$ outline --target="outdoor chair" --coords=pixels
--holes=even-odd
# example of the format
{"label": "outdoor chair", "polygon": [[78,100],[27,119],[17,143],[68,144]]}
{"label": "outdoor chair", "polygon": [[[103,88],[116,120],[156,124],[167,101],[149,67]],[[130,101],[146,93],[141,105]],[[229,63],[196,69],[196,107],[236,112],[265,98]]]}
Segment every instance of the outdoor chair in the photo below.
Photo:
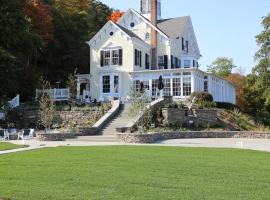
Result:
{"label": "outdoor chair", "polygon": [[0,140],[9,140],[9,135],[7,131],[2,129],[0,131]]}
{"label": "outdoor chair", "polygon": [[18,133],[18,140],[19,140],[22,139],[20,140],[32,139],[33,138],[34,130],[35,129],[24,129],[22,132]]}

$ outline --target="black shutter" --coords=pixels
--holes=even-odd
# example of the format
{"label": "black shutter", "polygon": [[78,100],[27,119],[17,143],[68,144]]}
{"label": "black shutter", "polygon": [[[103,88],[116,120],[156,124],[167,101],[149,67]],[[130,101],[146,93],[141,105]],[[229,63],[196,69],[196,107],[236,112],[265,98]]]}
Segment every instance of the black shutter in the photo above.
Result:
{"label": "black shutter", "polygon": [[173,61],[174,58],[171,54],[171,67],[173,70],[174,66],[174,59]]}
{"label": "black shutter", "polygon": [[142,53],[143,52],[139,51],[139,66],[142,67]]}
{"label": "black shutter", "polygon": [[180,58],[179,61],[179,68],[183,67],[180,65],[182,65],[181,60]]}
{"label": "black shutter", "polygon": [[186,42],[186,51],[188,54],[189,50],[189,44],[187,40]]}
{"label": "black shutter", "polygon": [[184,39],[182,36],[182,50],[185,50]]}
{"label": "black shutter", "polygon": [[149,56],[146,52],[145,57],[145,69],[149,69]]}
{"label": "black shutter", "polygon": [[168,69],[168,56],[166,55],[164,55],[164,69]]}
{"label": "black shutter", "polygon": [[179,68],[178,58],[176,56],[175,59],[175,68]]}
{"label": "black shutter", "polygon": [[137,62],[137,58],[138,56],[137,57],[138,52],[136,48],[135,50],[135,66],[139,65],[138,64]]}
{"label": "black shutter", "polygon": [[193,67],[195,67],[195,60],[193,60]]}
{"label": "black shutter", "polygon": [[102,68],[104,65],[104,51],[101,51],[100,54],[100,64]]}
{"label": "black shutter", "polygon": [[121,49],[119,49],[119,66],[122,66],[122,59],[123,55],[122,57],[123,53],[123,50]]}

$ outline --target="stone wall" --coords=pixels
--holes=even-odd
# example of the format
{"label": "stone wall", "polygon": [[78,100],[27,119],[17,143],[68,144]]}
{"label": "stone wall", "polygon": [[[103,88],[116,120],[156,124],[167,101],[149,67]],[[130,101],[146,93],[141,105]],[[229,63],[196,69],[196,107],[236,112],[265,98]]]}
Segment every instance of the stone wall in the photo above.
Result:
{"label": "stone wall", "polygon": [[194,109],[192,110],[194,117],[194,123],[196,127],[202,127],[213,126],[217,124],[217,110],[215,109]]}
{"label": "stone wall", "polygon": [[217,124],[217,110],[215,109],[192,109],[190,113],[193,115],[189,117],[189,112],[187,109],[177,108],[164,108],[163,107],[162,112],[164,119],[164,123],[173,124],[183,125],[184,124],[188,124],[190,120],[193,121],[194,125],[197,127],[207,127],[208,125],[213,126]]}
{"label": "stone wall", "polygon": [[120,142],[127,143],[152,143],[163,140],[173,139],[177,139],[198,138],[238,138],[259,139],[270,139],[270,132],[260,132],[238,131],[216,131],[218,132],[212,131],[184,131],[182,132],[172,132],[160,133],[138,134],[125,134],[125,133],[117,135]]}
{"label": "stone wall", "polygon": [[39,141],[65,141],[63,140],[68,139],[74,137],[74,135],[62,133],[39,133],[36,135],[36,139]]}
{"label": "stone wall", "polygon": [[172,108],[164,108],[163,107],[162,112],[164,119],[164,123],[175,124],[182,124],[187,123],[187,116],[186,118],[188,110],[184,109]]}
{"label": "stone wall", "polygon": [[[54,120],[53,124],[53,128],[67,128],[69,124],[73,124],[77,126],[92,126],[96,121],[102,117],[102,111],[100,110],[91,110],[89,111],[57,111]],[[18,116],[15,121],[15,124],[16,128],[29,128],[29,127],[33,128],[37,128],[38,126],[38,121],[39,117],[38,115],[38,111],[20,111],[22,112],[18,112]]]}

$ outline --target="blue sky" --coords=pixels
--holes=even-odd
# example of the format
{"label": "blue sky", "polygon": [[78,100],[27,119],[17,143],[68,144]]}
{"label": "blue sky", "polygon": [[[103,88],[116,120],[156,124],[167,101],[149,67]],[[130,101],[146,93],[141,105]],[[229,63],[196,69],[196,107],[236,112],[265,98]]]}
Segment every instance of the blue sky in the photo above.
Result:
{"label": "blue sky", "polygon": [[[261,21],[263,16],[267,15],[270,9],[270,1],[266,0],[162,0],[162,17],[166,18],[190,15],[191,16],[201,53],[203,56],[200,61],[203,69],[219,56],[223,56],[233,58],[235,64],[243,69],[244,73],[249,73],[255,64],[254,59],[254,55],[258,48],[255,41],[255,36],[262,31]],[[101,0],[101,2],[105,3],[111,7],[125,11],[130,8],[133,8],[139,11],[139,0]]]}

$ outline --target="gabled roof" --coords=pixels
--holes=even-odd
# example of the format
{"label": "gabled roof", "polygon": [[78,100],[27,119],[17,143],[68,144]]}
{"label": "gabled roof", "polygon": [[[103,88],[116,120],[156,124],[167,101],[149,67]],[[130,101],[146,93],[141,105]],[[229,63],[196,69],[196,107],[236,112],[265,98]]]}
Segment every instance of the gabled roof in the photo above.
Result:
{"label": "gabled roof", "polygon": [[124,32],[132,38],[133,37],[141,40],[136,34],[122,26],[116,23],[114,24],[117,26]]}
{"label": "gabled roof", "polygon": [[168,35],[167,35],[161,30],[157,27],[156,27],[147,19],[142,15],[135,10],[134,9],[130,9],[119,19],[118,23],[125,18],[126,15],[129,15],[127,14],[131,12],[133,13],[140,18],[151,27],[154,29],[166,38],[169,38]]}
{"label": "gabled roof", "polygon": [[171,18],[167,19],[163,19],[158,21],[157,26],[160,29],[167,35],[171,38],[175,38],[174,39],[181,36],[184,33],[185,27],[187,23],[190,19],[190,17],[189,16],[185,16],[183,17]]}

